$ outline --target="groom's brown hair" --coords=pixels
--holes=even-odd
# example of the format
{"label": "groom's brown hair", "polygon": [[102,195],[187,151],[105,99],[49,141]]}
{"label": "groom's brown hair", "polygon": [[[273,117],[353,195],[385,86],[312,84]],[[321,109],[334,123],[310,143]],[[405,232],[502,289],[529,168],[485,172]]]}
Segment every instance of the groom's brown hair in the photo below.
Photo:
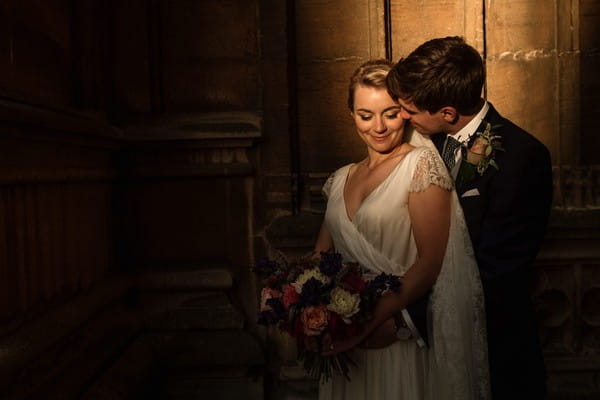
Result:
{"label": "groom's brown hair", "polygon": [[387,79],[388,89],[393,97],[412,102],[419,109],[433,113],[446,106],[453,106],[461,115],[471,115],[476,112],[480,105],[481,92],[485,79],[485,73],[482,59],[477,50],[466,43],[462,37],[449,37],[432,39],[422,44],[406,57],[400,60],[389,73]]}

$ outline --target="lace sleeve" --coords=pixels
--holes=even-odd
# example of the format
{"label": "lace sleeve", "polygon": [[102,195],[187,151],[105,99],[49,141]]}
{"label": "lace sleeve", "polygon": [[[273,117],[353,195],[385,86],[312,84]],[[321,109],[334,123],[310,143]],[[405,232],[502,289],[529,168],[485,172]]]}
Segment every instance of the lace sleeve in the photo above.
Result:
{"label": "lace sleeve", "polygon": [[329,194],[332,186],[335,174],[336,173],[332,173],[327,179],[324,184],[322,188],[322,193],[326,200],[327,199],[329,198]]}
{"label": "lace sleeve", "polygon": [[449,174],[445,165],[437,153],[433,150],[429,149],[425,149],[419,156],[412,178],[409,188],[409,192],[420,192],[425,190],[432,184],[448,190],[453,189],[453,181]]}

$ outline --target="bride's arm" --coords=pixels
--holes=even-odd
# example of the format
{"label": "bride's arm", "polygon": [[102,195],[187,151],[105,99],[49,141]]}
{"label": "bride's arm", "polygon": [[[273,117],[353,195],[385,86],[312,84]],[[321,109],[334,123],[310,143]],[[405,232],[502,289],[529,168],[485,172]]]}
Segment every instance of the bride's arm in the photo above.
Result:
{"label": "bride's arm", "polygon": [[425,191],[409,193],[409,213],[412,224],[414,237],[418,253],[418,259],[405,274],[402,279],[402,286],[399,292],[383,296],[377,303],[373,312],[373,318],[365,324],[363,330],[360,335],[343,342],[337,342],[333,344],[333,350],[325,354],[331,354],[344,351],[360,343],[379,326],[387,326],[390,319],[408,305],[414,302],[429,291],[434,284],[441,269],[449,233],[450,221],[450,192],[438,186],[430,185]]}
{"label": "bride's arm", "polygon": [[314,249],[314,253],[318,255],[321,252],[327,252],[333,250],[333,242],[330,234],[324,222],[323,222],[321,226],[320,230],[318,234]]}
{"label": "bride's arm", "polygon": [[402,280],[403,284],[400,293],[402,298],[406,300],[400,309],[417,300],[429,291],[434,284],[441,269],[449,234],[451,206],[451,192],[436,185],[430,185],[425,191],[410,193],[408,207],[413,229],[413,233],[418,253],[418,259],[406,273]]}

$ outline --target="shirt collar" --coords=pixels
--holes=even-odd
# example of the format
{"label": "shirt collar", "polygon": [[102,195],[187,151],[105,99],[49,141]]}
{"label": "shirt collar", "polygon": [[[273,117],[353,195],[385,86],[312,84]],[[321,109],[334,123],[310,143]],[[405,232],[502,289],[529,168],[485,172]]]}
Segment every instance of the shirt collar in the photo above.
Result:
{"label": "shirt collar", "polygon": [[468,142],[469,138],[473,135],[483,119],[487,113],[489,109],[489,104],[486,100],[483,106],[479,112],[475,116],[471,121],[455,134],[452,137],[462,143]]}

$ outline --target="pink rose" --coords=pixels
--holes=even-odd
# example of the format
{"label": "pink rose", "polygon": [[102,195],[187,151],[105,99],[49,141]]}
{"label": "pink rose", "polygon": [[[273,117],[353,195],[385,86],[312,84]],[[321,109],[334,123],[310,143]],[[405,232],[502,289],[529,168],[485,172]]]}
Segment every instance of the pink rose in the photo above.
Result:
{"label": "pink rose", "polygon": [[477,137],[474,142],[470,149],[470,151],[471,151],[477,154],[484,155],[485,155],[486,149],[489,144],[487,140],[485,138],[481,137]]}
{"label": "pink rose", "polygon": [[262,289],[261,294],[261,299],[260,310],[261,312],[266,311],[271,311],[272,307],[267,304],[267,300],[271,299],[272,298],[278,298],[282,296],[281,291],[274,289],[266,287]]}
{"label": "pink rose", "polygon": [[283,304],[286,309],[290,309],[288,308],[293,304],[298,302],[300,297],[295,288],[294,287],[290,285],[286,285],[283,289]]}
{"label": "pink rose", "polygon": [[308,306],[302,311],[301,318],[304,333],[308,336],[316,336],[320,335],[327,326],[329,318],[329,312],[324,304],[319,306]]}
{"label": "pink rose", "polygon": [[485,158],[487,154],[487,150],[489,146],[489,142],[485,138],[477,137],[474,142],[472,146],[468,149],[467,156],[467,161],[472,164],[477,164]]}

